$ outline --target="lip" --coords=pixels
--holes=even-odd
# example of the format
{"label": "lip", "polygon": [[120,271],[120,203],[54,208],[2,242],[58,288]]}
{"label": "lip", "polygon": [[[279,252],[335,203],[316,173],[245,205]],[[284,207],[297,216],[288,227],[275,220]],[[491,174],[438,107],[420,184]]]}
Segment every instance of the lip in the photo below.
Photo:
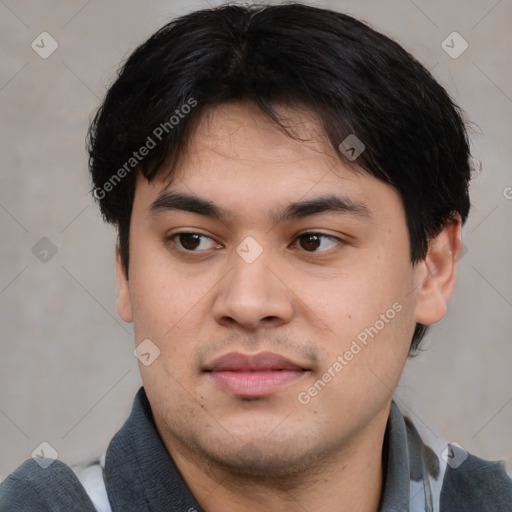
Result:
{"label": "lip", "polygon": [[238,397],[254,398],[266,396],[276,393],[286,385],[296,381],[304,376],[309,370],[281,355],[270,352],[263,352],[256,354],[246,354],[234,352],[224,355],[217,359],[205,370],[216,383],[224,390]]}

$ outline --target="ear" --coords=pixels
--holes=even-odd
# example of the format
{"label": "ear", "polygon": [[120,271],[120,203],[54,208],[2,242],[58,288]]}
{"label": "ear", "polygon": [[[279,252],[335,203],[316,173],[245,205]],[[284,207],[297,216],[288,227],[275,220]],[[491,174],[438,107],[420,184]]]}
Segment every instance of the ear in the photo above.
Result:
{"label": "ear", "polygon": [[462,251],[462,223],[458,214],[447,223],[436,237],[430,241],[428,252],[424,260],[416,264],[417,276],[416,281],[417,285],[415,315],[416,322],[426,325],[434,324],[443,318],[447,310],[447,305],[455,286],[457,264]]}
{"label": "ear", "polygon": [[115,255],[115,259],[117,287],[117,310],[120,317],[126,322],[132,322],[132,311],[130,291],[128,278],[125,271],[120,252],[119,239],[116,244]]}

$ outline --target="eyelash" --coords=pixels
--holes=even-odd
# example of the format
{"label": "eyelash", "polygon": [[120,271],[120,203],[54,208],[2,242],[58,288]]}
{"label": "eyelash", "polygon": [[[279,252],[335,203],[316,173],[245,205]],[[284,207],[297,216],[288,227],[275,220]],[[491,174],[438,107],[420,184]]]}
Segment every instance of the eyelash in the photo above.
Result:
{"label": "eyelash", "polygon": [[[200,233],[184,231],[186,232],[179,232],[165,237],[165,243],[171,243],[175,246],[171,250],[187,254],[206,252],[209,249],[197,250],[189,250],[182,247],[178,248],[176,241],[181,235],[195,235],[202,239],[208,239],[213,240],[210,236]],[[301,233],[295,237],[294,242],[296,242],[303,237],[312,236],[316,236],[336,242],[338,248],[346,244],[345,241],[332,235],[328,235],[324,233],[312,231],[308,231]],[[333,247],[323,251],[302,251],[308,254],[316,254],[329,255],[337,248]]]}

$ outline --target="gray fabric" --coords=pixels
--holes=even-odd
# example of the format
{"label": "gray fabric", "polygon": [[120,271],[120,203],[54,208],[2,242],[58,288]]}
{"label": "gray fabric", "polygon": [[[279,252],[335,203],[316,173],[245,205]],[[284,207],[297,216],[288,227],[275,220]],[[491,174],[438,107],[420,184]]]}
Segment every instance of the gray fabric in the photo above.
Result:
{"label": "gray fabric", "polygon": [[[461,465],[455,468],[448,465],[443,482],[440,500],[440,512],[512,512],[512,481],[505,473],[500,463],[483,460],[469,453]],[[449,446],[456,454],[461,449],[454,445]]]}
{"label": "gray fabric", "polygon": [[409,453],[407,443],[407,434],[404,420],[402,415],[396,404],[392,402],[386,430],[384,446],[384,456],[387,461],[386,466],[384,488],[379,512],[408,512],[409,508]]}
{"label": "gray fabric", "polygon": [[95,512],[96,509],[76,476],[68,466],[57,460],[53,461],[49,467],[43,468],[33,460],[29,458],[0,485],[0,512]]}

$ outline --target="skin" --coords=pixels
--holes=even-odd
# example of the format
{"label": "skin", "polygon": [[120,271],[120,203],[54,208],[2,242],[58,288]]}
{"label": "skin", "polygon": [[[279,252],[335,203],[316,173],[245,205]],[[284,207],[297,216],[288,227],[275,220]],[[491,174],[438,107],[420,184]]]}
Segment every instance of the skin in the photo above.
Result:
{"label": "skin", "polygon": [[[136,186],[130,230],[130,264],[128,280],[117,249],[118,311],[123,320],[134,323],[136,343],[149,338],[162,353],[150,366],[139,365],[160,437],[204,511],[333,511],[377,511],[382,489],[382,444],[391,401],[405,364],[416,322],[432,324],[443,318],[455,281],[461,234],[460,217],[448,223],[431,243],[426,259],[412,266],[405,215],[398,191],[357,168],[357,162],[344,164],[326,143],[314,114],[306,112],[286,112],[301,142],[285,134],[251,104],[234,103],[217,106],[204,117],[171,181],[164,174],[150,183],[139,176]],[[275,351],[307,369],[301,378],[258,400],[240,398],[220,388],[203,369],[217,357],[234,351],[248,353]],[[328,194],[342,195],[365,205],[368,215],[330,211],[276,223],[269,214],[293,202],[316,198]],[[396,302],[403,307],[306,405],[298,400],[350,347],[357,335],[372,325]],[[164,192],[183,192],[206,199],[230,213],[222,220],[181,210],[151,210],[152,203]],[[248,235],[255,239],[264,252],[249,264],[235,250]],[[204,234],[194,246],[188,238],[166,238],[179,232]],[[299,237],[306,230],[327,235],[318,239]]]}

